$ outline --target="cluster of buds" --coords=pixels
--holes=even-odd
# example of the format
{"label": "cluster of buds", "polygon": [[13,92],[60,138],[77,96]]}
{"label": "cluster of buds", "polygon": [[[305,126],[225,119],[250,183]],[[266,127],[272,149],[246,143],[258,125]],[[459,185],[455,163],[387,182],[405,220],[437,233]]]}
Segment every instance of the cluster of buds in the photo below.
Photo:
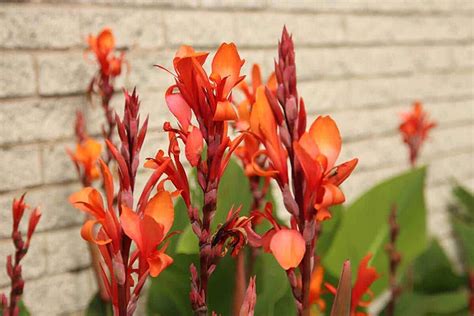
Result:
{"label": "cluster of buds", "polygon": [[8,275],[11,281],[10,297],[9,301],[5,294],[0,294],[0,306],[3,311],[3,316],[18,316],[20,313],[19,303],[23,292],[25,282],[22,277],[22,270],[21,261],[27,253],[30,245],[31,240],[41,216],[41,213],[37,207],[31,213],[29,219],[26,237],[26,240],[23,239],[22,234],[19,227],[27,206],[24,201],[25,194],[18,200],[14,199],[12,206],[12,211],[13,225],[11,237],[14,245],[15,251],[14,256],[10,255],[7,258],[7,262],[6,266]]}
{"label": "cluster of buds", "polygon": [[[105,139],[112,141],[113,132],[115,128],[115,122],[114,111],[110,104],[112,98],[115,91],[114,84],[116,77],[120,75],[122,71],[122,67],[125,62],[123,52],[118,55],[114,52],[115,48],[115,39],[113,33],[109,28],[104,28],[97,36],[89,35],[88,39],[89,49],[95,56],[98,66],[98,70],[90,82],[87,93],[90,101],[92,98],[92,94],[97,94],[101,100],[101,105],[103,109],[107,125],[102,126],[102,133]],[[111,158],[109,151],[104,161],[108,164]]]}
{"label": "cluster of buds", "polygon": [[[193,231],[199,239],[200,257],[199,274],[195,267],[191,265],[192,285],[190,297],[194,312],[198,315],[206,315],[208,311],[207,302],[207,290],[208,280],[215,268],[220,257],[226,253],[228,247],[232,247],[232,255],[236,255],[247,241],[247,233],[251,225],[249,218],[238,216],[238,211],[230,210],[227,222],[223,224],[214,235],[211,231],[211,224],[216,210],[218,186],[233,153],[243,139],[243,134],[232,140],[228,135],[228,123],[237,119],[237,114],[232,103],[232,90],[245,78],[239,74],[243,63],[234,44],[223,43],[217,51],[212,61],[211,74],[207,74],[203,66],[208,56],[208,52],[198,52],[189,46],[181,46],[173,59],[175,83],[166,90],[166,102],[170,111],[178,121],[178,127],[173,127],[168,121],[163,126],[169,137],[168,158],[163,151],[158,151],[155,157],[147,162],[149,168],[162,168],[185,202]],[[179,140],[184,144],[184,153],[188,163],[197,169],[197,178],[204,197],[201,216],[198,210],[191,202],[189,191],[188,177],[180,160],[180,151]],[[173,161],[164,166],[167,159]]]}
{"label": "cluster of buds", "polygon": [[[275,179],[281,191],[284,204],[291,217],[290,228],[279,226],[270,211],[266,210],[263,215],[273,224],[273,228],[263,236],[260,242],[264,249],[272,252],[279,263],[287,272],[299,313],[308,316],[310,305],[310,283],[312,271],[315,267],[314,252],[319,223],[330,218],[329,207],[344,202],[345,198],[338,186],[351,174],[357,163],[357,158],[340,165],[335,164],[342,145],[341,137],[335,122],[328,116],[319,116],[306,132],[306,113],[304,101],[298,95],[297,88],[294,46],[292,38],[284,28],[278,51],[278,58],[275,62],[276,92],[262,85],[256,88],[255,99],[250,115],[249,132],[257,138],[263,147],[253,154],[252,161],[253,169],[257,175]],[[299,269],[299,274],[295,273],[295,268]]]}
{"label": "cluster of buds", "polygon": [[[174,261],[165,252],[167,246],[166,239],[173,234],[168,234],[174,221],[174,211],[171,193],[167,191],[158,183],[170,160],[164,161],[160,168],[153,172],[140,195],[138,201],[134,204],[136,175],[139,162],[139,154],[146,135],[148,118],[141,126],[139,111],[140,104],[135,91],[131,94],[125,91],[125,106],[122,120],[116,113],[115,118],[121,145],[120,149],[106,139],[109,150],[118,167],[118,171],[120,187],[116,196],[111,172],[103,159],[99,161],[105,193],[105,205],[101,192],[91,187],[84,188],[70,197],[72,205],[88,214],[90,218],[85,222],[80,232],[84,239],[98,246],[103,262],[101,266],[102,280],[111,299],[115,315],[126,316],[133,315],[136,308],[139,295],[148,276],[156,277]],[[152,190],[157,186],[157,191],[151,198]]]}
{"label": "cluster of buds", "polygon": [[419,102],[414,102],[412,110],[409,112],[402,114],[402,122],[399,127],[399,130],[402,136],[403,142],[406,143],[409,149],[409,159],[412,166],[415,166],[420,150],[424,142],[428,138],[428,133],[432,128],[436,126],[436,123],[428,120],[426,114],[423,109],[423,105]]}

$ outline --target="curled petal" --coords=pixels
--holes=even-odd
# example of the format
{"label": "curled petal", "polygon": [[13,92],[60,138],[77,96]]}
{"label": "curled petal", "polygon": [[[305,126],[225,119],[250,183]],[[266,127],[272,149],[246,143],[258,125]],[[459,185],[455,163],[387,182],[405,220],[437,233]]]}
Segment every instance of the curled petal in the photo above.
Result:
{"label": "curled petal", "polygon": [[185,148],[185,154],[190,164],[194,167],[198,165],[201,155],[203,148],[203,137],[201,132],[197,127],[193,127],[191,132],[187,136]]}
{"label": "curled petal", "polygon": [[300,263],[305,253],[305,242],[303,238],[299,232],[295,230],[291,229],[282,229],[275,233],[272,238],[270,244],[270,248],[273,254],[280,265],[286,270],[297,267]]}
{"label": "curled petal", "polygon": [[163,252],[157,251],[151,256],[147,259],[149,266],[150,274],[153,278],[154,277],[158,276],[161,272],[173,263],[173,259],[169,256]]}
{"label": "curled petal", "polygon": [[272,177],[278,174],[278,171],[276,170],[265,170],[261,168],[259,164],[256,160],[260,155],[266,155],[268,151],[264,150],[259,150],[253,155],[252,160],[252,166],[256,174],[262,177]]}
{"label": "curled petal", "polygon": [[69,198],[69,202],[75,207],[99,219],[104,218],[105,216],[105,212],[103,208],[103,201],[101,196],[99,192],[95,189],[91,187],[87,187],[77,192],[72,194]]}
{"label": "curled petal", "polygon": [[110,238],[104,239],[100,239],[95,237],[95,235],[94,231],[95,225],[100,224],[101,223],[97,220],[87,220],[84,224],[81,229],[81,235],[83,239],[89,242],[99,245],[104,245],[110,243],[112,240]]}
{"label": "curled petal", "polygon": [[335,167],[333,170],[331,170],[327,176],[329,182],[337,186],[344,182],[349,176],[355,168],[358,162],[358,158],[356,158]]}
{"label": "curled petal", "polygon": [[311,126],[309,132],[309,133],[317,145],[321,153],[327,158],[328,164],[326,169],[331,169],[334,165],[341,150],[342,142],[340,134],[336,124],[329,116],[319,116]]}

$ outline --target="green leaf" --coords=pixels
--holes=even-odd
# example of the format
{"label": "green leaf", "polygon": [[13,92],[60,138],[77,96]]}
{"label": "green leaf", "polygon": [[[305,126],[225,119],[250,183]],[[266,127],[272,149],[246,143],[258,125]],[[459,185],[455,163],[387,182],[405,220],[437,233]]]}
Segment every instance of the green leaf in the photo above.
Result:
{"label": "green leaf", "polygon": [[453,189],[453,193],[461,204],[462,204],[465,209],[469,214],[472,217],[474,217],[474,195],[467,189],[461,186],[457,186]]}
{"label": "green leaf", "polygon": [[330,274],[337,275],[339,268],[347,258],[356,266],[367,253],[372,253],[371,265],[375,266],[381,278],[376,281],[371,288],[376,295],[381,293],[388,283],[388,260],[385,250],[385,246],[388,242],[389,227],[388,222],[389,212],[394,203],[397,207],[397,218],[401,228],[397,241],[397,249],[402,253],[402,261],[398,272],[400,276],[409,263],[425,249],[427,241],[426,232],[426,214],[423,190],[425,177],[425,168],[419,168],[408,172],[383,182],[368,191],[347,208],[342,217],[341,222],[327,255],[323,259],[323,264]]}
{"label": "green leaf", "polygon": [[437,241],[433,239],[428,248],[413,262],[413,269],[409,274],[408,278],[412,278],[414,291],[422,293],[431,294],[453,291],[457,289],[464,284],[463,278],[455,274],[447,257]]}
{"label": "green leaf", "polygon": [[397,301],[395,315],[398,316],[439,316],[443,315],[447,316],[464,315],[468,315],[467,306],[467,292],[463,290],[434,295],[427,295],[411,292],[403,293]]}
{"label": "green leaf", "polygon": [[175,254],[173,264],[163,271],[157,278],[153,278],[150,286],[147,303],[147,314],[151,316],[184,315],[192,315],[192,311],[189,300],[190,286],[190,276],[189,267],[191,263],[198,262],[198,255],[187,255]]}
{"label": "green leaf", "polygon": [[104,302],[101,298],[99,293],[97,292],[92,298],[87,308],[86,312],[86,316],[112,316],[113,312],[111,303],[107,302]]}
{"label": "green leaf", "polygon": [[457,218],[452,218],[453,229],[457,240],[462,252],[463,257],[468,268],[474,268],[474,225],[463,221]]}
{"label": "green leaf", "polygon": [[331,207],[330,211],[333,217],[329,220],[325,221],[321,223],[321,233],[319,238],[317,242],[316,254],[322,258],[326,256],[326,254],[330,248],[335,236],[338,229],[340,225],[344,209],[341,205]]}

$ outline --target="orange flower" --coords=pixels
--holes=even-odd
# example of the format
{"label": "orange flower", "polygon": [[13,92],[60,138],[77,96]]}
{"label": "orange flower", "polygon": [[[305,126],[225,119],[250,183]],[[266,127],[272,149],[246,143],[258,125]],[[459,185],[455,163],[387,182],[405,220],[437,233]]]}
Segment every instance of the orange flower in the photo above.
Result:
{"label": "orange flower", "polygon": [[427,139],[429,130],[436,126],[436,122],[430,122],[427,118],[426,112],[423,111],[423,105],[419,102],[415,102],[413,105],[412,111],[407,113],[402,113],[402,122],[399,127],[400,132],[402,136],[404,142],[408,145],[410,153],[410,161],[413,166],[416,162],[417,157],[423,143]]}
{"label": "orange flower", "polygon": [[305,132],[298,141],[294,143],[295,154],[301,164],[305,177],[307,185],[305,192],[305,210],[313,205],[317,212],[316,219],[321,221],[331,217],[328,208],[333,205],[340,204],[345,201],[345,197],[339,186],[352,172],[356,165],[358,160],[354,159],[340,165],[334,166],[342,146],[342,142],[340,134],[336,124],[329,116],[320,116],[312,124],[308,132]]}
{"label": "orange flower", "polygon": [[[368,314],[364,312],[357,311],[358,307],[366,307],[370,304],[370,300],[363,300],[363,296],[366,294],[373,296],[372,292],[370,291],[370,287],[380,276],[374,267],[368,267],[368,263],[373,255],[367,254],[361,261],[359,265],[357,278],[352,289],[351,300],[351,316],[367,316]],[[331,285],[326,283],[325,286],[332,294],[336,295],[336,289]]]}
{"label": "orange flower", "polygon": [[101,153],[101,144],[95,140],[87,137],[85,140],[77,144],[76,149],[74,153],[68,150],[68,153],[75,164],[83,171],[83,175],[88,183],[90,183],[95,180],[99,177],[99,170],[97,166],[97,162],[100,157]]}
{"label": "orange flower", "polygon": [[104,75],[114,77],[120,75],[121,71],[121,67],[123,62],[124,57],[124,53],[117,57],[113,53],[115,46],[115,39],[112,32],[110,28],[104,28],[97,36],[89,35],[88,38],[89,49],[96,55],[97,60],[101,66],[101,70]]}
{"label": "orange flower", "polygon": [[165,253],[167,245],[165,245],[160,249],[157,248],[163,242],[173,223],[174,219],[174,210],[170,192],[164,191],[159,191],[154,197],[150,199],[145,208],[143,216],[141,216],[126,206],[122,206],[122,213],[120,217],[122,227],[124,231],[136,244],[140,252],[140,256],[145,265],[141,265],[140,269],[145,270],[149,269],[151,277],[156,277],[167,267],[173,262],[173,259]]}
{"label": "orange flower", "polygon": [[326,303],[325,302],[321,297],[322,291],[322,287],[324,275],[324,269],[321,265],[317,265],[314,269],[311,276],[310,291],[310,304],[313,305],[313,304],[317,305],[320,310],[324,311],[326,307]]}

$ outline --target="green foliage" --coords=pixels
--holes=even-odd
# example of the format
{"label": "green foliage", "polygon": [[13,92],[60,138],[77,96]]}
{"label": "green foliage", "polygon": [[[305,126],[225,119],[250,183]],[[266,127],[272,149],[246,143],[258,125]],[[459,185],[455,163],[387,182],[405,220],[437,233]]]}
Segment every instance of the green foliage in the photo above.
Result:
{"label": "green foliage", "polygon": [[430,294],[453,291],[457,289],[464,284],[464,279],[454,273],[450,262],[443,251],[438,242],[433,240],[428,247],[414,262],[413,267],[409,272],[407,278],[409,283],[413,282],[413,289],[417,292],[425,294]]}
{"label": "green foliage", "polygon": [[400,316],[455,316],[468,315],[468,312],[466,304],[467,298],[467,292],[463,290],[431,295],[415,293],[411,292],[402,294],[397,302],[395,315]]}
{"label": "green foliage", "polygon": [[102,300],[99,293],[96,293],[91,300],[87,308],[86,313],[85,311],[86,316],[112,316],[113,312],[111,303],[105,302]]}
{"label": "green foliage", "polygon": [[345,210],[333,241],[327,254],[323,259],[323,264],[331,275],[337,275],[344,261],[348,259],[356,266],[367,253],[374,254],[370,264],[374,266],[382,277],[375,282],[371,288],[376,295],[380,294],[386,287],[388,283],[388,261],[384,246],[388,243],[389,226],[388,221],[389,213],[393,204],[397,206],[397,220],[401,227],[397,242],[397,249],[404,255],[400,266],[399,275],[404,271],[410,262],[426,248],[426,214],[423,190],[425,178],[425,168],[419,168],[408,172],[396,177],[387,180],[371,189],[360,197]]}
{"label": "green foliage", "polygon": [[461,206],[456,209],[452,217],[452,224],[454,232],[457,238],[458,244],[462,252],[466,267],[467,268],[474,268],[474,195],[466,189],[458,185],[453,191],[453,192]]}

